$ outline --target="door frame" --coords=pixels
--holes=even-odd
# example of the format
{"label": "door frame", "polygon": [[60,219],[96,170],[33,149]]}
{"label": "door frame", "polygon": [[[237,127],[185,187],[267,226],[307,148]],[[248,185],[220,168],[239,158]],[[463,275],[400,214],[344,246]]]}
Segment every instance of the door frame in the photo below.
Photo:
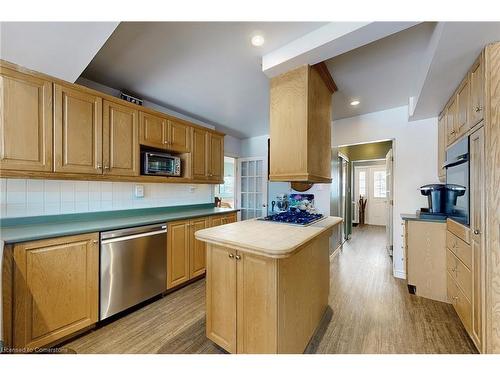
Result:
{"label": "door frame", "polygon": [[[258,156],[254,157],[250,157],[236,158],[236,173],[235,196],[235,207],[241,210],[241,198],[240,194],[241,190],[241,162],[250,161],[255,161],[259,160],[262,161],[263,181],[262,185],[263,205],[262,209],[263,213],[263,217],[267,215],[268,191],[268,168],[267,157],[263,156]],[[239,215],[238,220],[241,220],[241,211],[239,211],[238,214]]]}

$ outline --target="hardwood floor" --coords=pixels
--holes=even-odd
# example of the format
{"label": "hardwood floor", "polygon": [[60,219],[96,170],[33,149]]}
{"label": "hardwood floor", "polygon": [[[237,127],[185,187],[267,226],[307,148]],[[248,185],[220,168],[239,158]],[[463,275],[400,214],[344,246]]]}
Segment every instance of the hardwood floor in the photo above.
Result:
{"label": "hardwood floor", "polygon": [[[404,280],[395,279],[392,275],[392,264],[385,250],[385,228],[365,226],[361,229],[355,227],[352,239],[346,244],[341,252],[331,263],[330,309],[305,352],[309,353],[476,353],[475,347],[465,331],[451,305],[426,299],[409,294]],[[64,347],[80,353],[220,353],[224,352],[205,337],[204,280],[200,280],[128,315],[68,343]]]}

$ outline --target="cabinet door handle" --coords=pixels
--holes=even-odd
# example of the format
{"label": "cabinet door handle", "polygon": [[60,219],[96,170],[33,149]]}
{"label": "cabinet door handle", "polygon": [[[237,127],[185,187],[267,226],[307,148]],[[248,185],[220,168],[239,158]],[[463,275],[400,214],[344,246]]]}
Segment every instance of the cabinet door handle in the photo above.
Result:
{"label": "cabinet door handle", "polygon": [[476,235],[479,235],[481,232],[478,230],[476,229],[472,232]]}
{"label": "cabinet door handle", "polygon": [[235,258],[236,260],[240,260],[241,258],[241,256],[240,255],[236,255]]}
{"label": "cabinet door handle", "polygon": [[92,243],[94,244],[96,244],[100,241],[96,240],[93,240]]}
{"label": "cabinet door handle", "polygon": [[230,259],[234,258],[234,254],[230,253],[228,256],[230,257],[228,258],[232,258]]}
{"label": "cabinet door handle", "polygon": [[474,111],[477,112],[478,112],[482,111],[483,107],[481,106],[476,106],[475,108],[474,106]]}
{"label": "cabinet door handle", "polygon": [[107,165],[105,165],[104,168],[104,170],[108,170],[111,168]]}
{"label": "cabinet door handle", "polygon": [[102,165],[98,163],[97,165],[97,169],[102,169]]}

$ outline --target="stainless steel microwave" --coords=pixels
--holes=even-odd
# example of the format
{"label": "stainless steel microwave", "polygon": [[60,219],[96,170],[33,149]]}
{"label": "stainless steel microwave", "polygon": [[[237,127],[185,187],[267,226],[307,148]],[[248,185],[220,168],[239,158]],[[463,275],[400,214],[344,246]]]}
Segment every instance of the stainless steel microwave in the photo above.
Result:
{"label": "stainless steel microwave", "polygon": [[141,159],[142,163],[141,174],[146,175],[174,176],[181,176],[181,161],[179,157],[170,155],[171,154],[153,152],[143,151],[141,154]]}

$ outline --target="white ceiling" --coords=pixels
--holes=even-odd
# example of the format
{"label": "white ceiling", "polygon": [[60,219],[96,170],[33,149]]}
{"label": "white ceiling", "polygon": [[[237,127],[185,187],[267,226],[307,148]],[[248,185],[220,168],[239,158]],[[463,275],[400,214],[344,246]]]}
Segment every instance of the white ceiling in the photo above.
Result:
{"label": "white ceiling", "polygon": [[[143,98],[213,125],[229,134],[242,138],[267,134],[269,113],[268,79],[262,71],[261,61],[263,55],[325,24],[317,22],[301,23],[282,22],[264,23],[207,23],[160,22],[156,23],[123,22],[117,28],[92,61],[81,76],[116,89],[127,89]],[[258,48],[250,45],[250,38],[257,30],[266,37],[265,46]]]}
{"label": "white ceiling", "polygon": [[437,116],[460,83],[483,48],[489,43],[500,41],[500,22],[440,22],[433,36],[433,40],[428,51],[430,56],[423,67],[420,81],[413,95],[416,102],[413,114],[409,120],[417,120]]}
{"label": "white ceiling", "polygon": [[[333,96],[333,119],[340,119],[406,105],[421,65],[422,56],[426,49],[436,23],[422,23],[418,25],[376,41],[333,58],[325,61],[339,89]],[[350,102],[355,99],[360,101],[359,106],[351,106]]]}
{"label": "white ceiling", "polygon": [[0,22],[0,58],[22,66],[31,69],[68,81],[73,82],[77,79],[88,64],[118,25],[118,22]]}

